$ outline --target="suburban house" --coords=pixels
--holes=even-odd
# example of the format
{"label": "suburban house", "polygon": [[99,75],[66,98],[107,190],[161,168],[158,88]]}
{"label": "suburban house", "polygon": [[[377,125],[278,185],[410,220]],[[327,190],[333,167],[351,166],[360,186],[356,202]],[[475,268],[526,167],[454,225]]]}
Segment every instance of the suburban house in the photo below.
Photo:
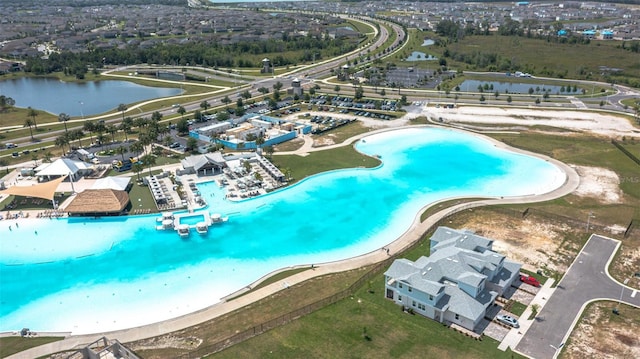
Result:
{"label": "suburban house", "polygon": [[492,250],[493,240],[475,234],[467,230],[457,230],[446,227],[439,227],[430,239],[431,253],[429,257],[422,256],[414,262],[407,259],[396,259],[385,273],[385,297],[406,308],[442,323],[454,323],[473,331],[485,315],[488,307],[493,304],[497,296],[502,295],[506,289],[510,287],[519,274],[521,264],[510,261],[504,256]]}

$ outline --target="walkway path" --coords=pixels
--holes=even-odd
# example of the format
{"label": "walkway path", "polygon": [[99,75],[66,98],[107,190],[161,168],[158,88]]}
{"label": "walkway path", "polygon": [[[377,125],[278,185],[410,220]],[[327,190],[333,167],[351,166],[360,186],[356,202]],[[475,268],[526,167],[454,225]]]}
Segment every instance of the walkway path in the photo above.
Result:
{"label": "walkway path", "polygon": [[599,300],[607,300],[620,301],[640,308],[640,295],[636,295],[637,290],[621,284],[611,277],[608,272],[608,267],[620,245],[620,241],[597,235],[592,235],[558,285],[537,317],[516,348],[519,353],[538,359],[555,358],[566,341],[587,304]]}

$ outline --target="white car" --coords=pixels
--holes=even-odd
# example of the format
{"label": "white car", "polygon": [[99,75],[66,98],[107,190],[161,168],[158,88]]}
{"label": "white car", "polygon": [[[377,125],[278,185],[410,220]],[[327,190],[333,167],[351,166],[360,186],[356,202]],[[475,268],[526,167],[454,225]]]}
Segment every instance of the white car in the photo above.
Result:
{"label": "white car", "polygon": [[515,328],[519,328],[519,324],[517,319],[511,316],[507,315],[496,315],[496,320],[502,323]]}

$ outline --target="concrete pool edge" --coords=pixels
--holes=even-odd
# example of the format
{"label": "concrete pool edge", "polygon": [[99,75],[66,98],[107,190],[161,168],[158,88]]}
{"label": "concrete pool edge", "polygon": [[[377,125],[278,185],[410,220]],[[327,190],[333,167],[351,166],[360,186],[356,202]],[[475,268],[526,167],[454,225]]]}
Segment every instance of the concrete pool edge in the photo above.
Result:
{"label": "concrete pool edge", "polygon": [[[222,301],[195,312],[160,322],[127,329],[91,334],[71,335],[63,340],[36,347],[13,355],[7,358],[32,358],[70,349],[90,343],[104,336],[124,342],[128,342],[162,335],[202,323],[241,308],[288,287],[318,276],[350,270],[384,261],[391,255],[402,251],[420,239],[427,230],[443,218],[457,212],[483,206],[502,204],[531,203],[541,202],[562,197],[574,191],[579,183],[579,177],[576,171],[568,165],[546,156],[511,147],[494,139],[477,133],[444,127],[449,130],[463,132],[491,141],[497,147],[509,151],[539,158],[553,164],[565,174],[565,180],[562,185],[545,193],[533,195],[488,199],[464,203],[447,208],[433,214],[422,223],[419,216],[428,208],[438,204],[443,200],[425,205],[419,210],[412,223],[406,231],[386,247],[389,251],[376,250],[355,257],[333,262],[314,264],[314,270],[306,270],[235,298],[230,301]],[[350,138],[340,144],[316,149],[321,150],[339,146],[353,145],[358,139],[382,132],[415,127],[443,127],[428,125],[418,125],[384,129],[373,131]],[[267,278],[281,271],[311,266],[307,265],[287,267],[272,272],[247,286],[252,288]],[[227,296],[238,295],[238,291]]]}

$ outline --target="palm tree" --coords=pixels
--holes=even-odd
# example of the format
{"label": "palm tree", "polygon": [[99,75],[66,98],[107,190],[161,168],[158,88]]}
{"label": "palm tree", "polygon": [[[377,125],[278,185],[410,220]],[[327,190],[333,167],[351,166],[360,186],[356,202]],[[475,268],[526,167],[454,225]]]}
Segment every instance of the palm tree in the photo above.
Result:
{"label": "palm tree", "polygon": [[121,112],[122,116],[122,120],[124,121],[124,116],[125,110],[126,112],[128,108],[126,104],[122,104],[122,103],[118,105],[117,110]]}
{"label": "palm tree", "polygon": [[106,126],[106,131],[111,134],[112,138],[112,142],[115,142],[115,134],[117,131],[118,130],[116,126],[111,124],[110,124]]}
{"label": "palm tree", "polygon": [[177,111],[181,116],[181,118],[184,118],[184,114],[186,113],[186,109],[182,106],[180,106]]}
{"label": "palm tree", "polygon": [[49,163],[53,162],[52,161],[52,153],[49,151],[48,151],[43,154],[43,161]]}
{"label": "palm tree", "polygon": [[93,132],[95,131],[96,127],[95,128],[95,123],[88,121],[84,123],[83,129],[88,132],[90,133],[90,139],[93,144]]}
{"label": "palm tree", "polygon": [[32,127],[34,124],[31,118],[28,118],[25,120],[24,127],[29,127],[30,134],[32,142],[35,142],[32,131]]}
{"label": "palm tree", "polygon": [[60,113],[58,117],[58,120],[61,122],[63,122],[65,130],[65,133],[69,132],[68,131],[67,127],[66,122],[70,120],[70,116],[65,113]]}
{"label": "palm tree", "polygon": [[122,130],[125,135],[125,141],[128,142],[128,133],[130,133],[132,126],[132,124],[133,120],[129,117],[128,117],[118,126],[119,130]]}
{"label": "palm tree", "polygon": [[104,145],[106,141],[107,137],[102,133],[98,133],[98,135],[96,137],[97,141],[99,142],[102,149],[104,150]]}
{"label": "palm tree", "polygon": [[204,113],[206,114],[206,113],[208,109],[209,107],[210,109],[210,104],[205,100],[200,103],[200,108],[202,108]]}
{"label": "palm tree", "polygon": [[124,146],[121,145],[116,148],[116,153],[121,155],[122,156],[122,160],[123,162],[125,161],[124,154],[128,152],[128,148]]}
{"label": "palm tree", "polygon": [[140,174],[144,168],[142,164],[139,163],[141,162],[137,162],[132,165],[132,171],[137,174],[138,183],[140,180]]}
{"label": "palm tree", "polygon": [[155,122],[157,123],[157,122],[161,121],[161,120],[163,116],[160,112],[156,111],[152,113],[151,119]]}
{"label": "palm tree", "polygon": [[130,150],[135,153],[136,153],[137,157],[142,153],[144,147],[142,143],[139,141],[137,141],[130,145]]}
{"label": "palm tree", "polygon": [[36,118],[38,116],[38,112],[32,108],[30,107],[28,107],[28,116],[31,117],[34,126],[37,131],[37,127]]}
{"label": "palm tree", "polygon": [[81,129],[78,129],[74,130],[69,134],[70,140],[77,140],[78,142],[78,147],[81,148],[82,146],[82,142],[81,142],[84,135],[83,131]]}
{"label": "palm tree", "polygon": [[69,140],[67,136],[65,135],[60,135],[62,136],[58,136],[55,141],[55,145],[61,148],[63,152],[63,157],[66,153],[65,148],[65,146],[69,144]]}

